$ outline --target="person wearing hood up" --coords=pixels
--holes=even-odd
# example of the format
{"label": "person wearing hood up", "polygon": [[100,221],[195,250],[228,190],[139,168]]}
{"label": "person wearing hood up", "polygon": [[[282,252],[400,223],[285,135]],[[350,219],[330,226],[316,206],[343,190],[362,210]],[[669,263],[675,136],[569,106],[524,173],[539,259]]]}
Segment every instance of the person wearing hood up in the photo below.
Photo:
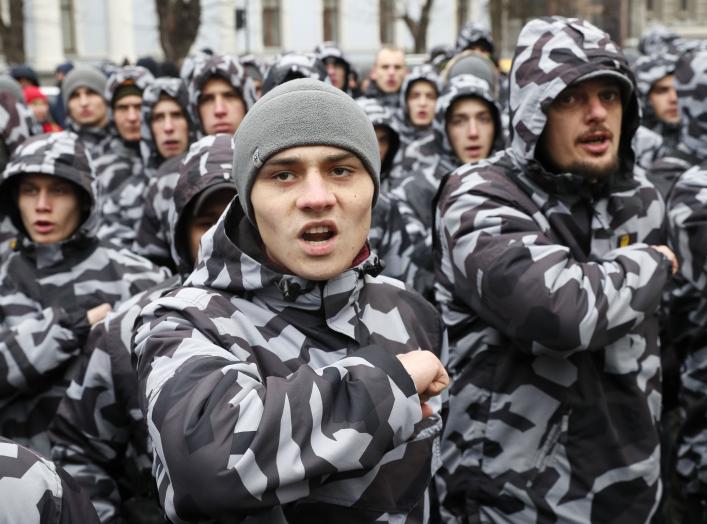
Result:
{"label": "person wearing hood up", "polygon": [[375,99],[360,98],[355,101],[364,111],[373,125],[377,140],[381,160],[380,181],[380,193],[372,214],[369,241],[370,248],[384,263],[382,274],[405,282],[417,289],[419,285],[418,269],[412,262],[412,254],[416,245],[423,243],[426,231],[422,224],[410,219],[415,214],[406,207],[407,203],[389,192],[389,176],[399,143],[396,121],[391,108],[380,105]]}
{"label": "person wearing hood up", "polygon": [[256,100],[262,96],[262,85],[264,77],[267,71],[267,67],[264,61],[252,54],[248,54],[246,55],[242,55],[239,59],[240,64],[244,69],[245,74],[252,82]]}
{"label": "person wearing hood up", "polygon": [[671,331],[677,336],[674,345],[679,360],[675,367],[679,369],[680,377],[677,401],[681,415],[680,428],[676,445],[676,487],[670,492],[685,505],[685,522],[704,522],[707,517],[707,454],[707,427],[704,416],[707,405],[707,358],[705,358],[707,318],[707,299],[705,293],[707,278],[707,251],[704,246],[705,228],[705,207],[707,160],[705,93],[707,86],[707,50],[684,55],[678,62],[675,75],[683,121],[682,142],[669,154],[654,165],[650,174],[662,181],[667,188],[667,217],[672,244],[682,262],[680,274],[682,280],[677,280],[671,297],[670,310]]}
{"label": "person wearing hood up", "polygon": [[234,134],[248,109],[255,100],[255,90],[252,81],[247,77],[237,58],[227,55],[214,55],[207,58],[196,60],[191,78],[188,84],[189,96],[189,109],[192,119],[197,125],[200,137],[220,133]]}
{"label": "person wearing hood up", "polygon": [[[188,107],[190,118],[196,129],[196,138],[221,133],[234,134],[243,117],[256,98],[254,85],[251,79],[247,77],[237,58],[227,55],[212,55],[201,52],[185,62],[180,73],[187,83],[189,100]],[[178,167],[182,157],[174,156],[163,162],[154,177],[149,181],[144,206],[143,217],[138,226],[133,248],[135,252],[152,260],[156,263],[170,267],[169,244],[166,237],[167,215],[174,186],[178,178]]]}
{"label": "person wearing hood up", "polygon": [[395,108],[400,106],[400,98],[399,93],[407,71],[404,51],[396,47],[386,45],[379,49],[376,56],[370,72],[370,83],[364,93],[364,97],[377,99],[382,105]]}
{"label": "person wearing hood up", "polygon": [[432,133],[433,123],[435,116],[436,102],[442,90],[442,82],[432,65],[422,65],[414,68],[405,78],[400,91],[400,106],[396,116],[399,121],[398,126],[400,130],[401,146],[400,151],[402,156],[406,147],[411,143]]}
{"label": "person wearing hood up", "polygon": [[380,161],[374,129],[363,111],[343,91],[313,79],[297,79],[282,84],[262,97],[246,116],[234,138],[233,173],[239,196],[202,238],[199,263],[184,285],[142,309],[134,340],[142,405],[155,449],[153,470],[163,506],[172,521],[293,522],[426,522],[426,491],[433,471],[432,448],[441,425],[439,393],[446,387],[446,373],[437,355],[445,350],[444,333],[435,310],[398,281],[378,276],[379,260],[370,254],[366,244],[372,206],[377,199]]}
{"label": "person wearing hood up", "polygon": [[330,83],[326,68],[321,60],[313,53],[299,53],[289,52],[276,57],[265,76],[262,87],[262,93],[263,95],[278,86],[288,81],[300,78],[308,78],[315,79]]}
{"label": "person wearing hood up", "polygon": [[398,122],[391,108],[381,105],[377,100],[368,98],[360,98],[355,101],[364,111],[373,125],[377,140],[381,162],[380,181],[381,193],[387,193],[389,190],[389,179],[395,158],[400,148],[400,135]]}
{"label": "person wearing hood up", "polygon": [[99,221],[100,202],[91,160],[78,136],[70,131],[34,136],[18,147],[0,179],[0,214],[9,216],[20,234],[14,251],[0,266],[0,411],[0,433],[47,456],[50,452],[47,429],[66,387],[91,325],[102,319],[113,306],[162,281],[170,275],[142,258],[100,242],[95,236]]}
{"label": "person wearing hood up", "polygon": [[97,236],[111,241],[120,247],[128,248],[132,245],[143,210],[143,194],[145,186],[145,171],[140,153],[141,103],[144,90],[154,81],[154,77],[146,68],[139,66],[125,66],[116,70],[107,80],[105,97],[110,103],[112,120],[110,125],[111,139],[108,149],[95,159],[96,176],[103,199],[102,223]]}
{"label": "person wearing hood up", "polygon": [[[0,127],[0,172],[5,168],[13,152],[28,138],[35,133],[36,124],[31,112],[24,103],[23,90],[15,79],[5,74],[0,74],[0,122],[4,123]],[[0,262],[12,252],[18,233],[9,217],[0,217]]]}
{"label": "person wearing hood up", "polygon": [[143,307],[168,291],[181,285],[195,266],[201,235],[213,225],[236,194],[236,188],[231,173],[233,151],[230,134],[205,137],[193,145],[179,167],[179,175],[170,206],[168,234],[173,262],[178,271],[173,277],[133,297],[92,328],[87,341],[87,350],[80,370],[68,388],[50,428],[53,460],[67,470],[90,497],[102,522],[123,521],[133,523],[164,522],[151,473],[151,448],[148,438],[146,422],[140,410],[137,379],[131,364],[130,343],[133,322]]}
{"label": "person wearing hood up", "polygon": [[452,78],[437,100],[435,117],[432,134],[410,144],[405,151],[400,167],[395,169],[393,174],[404,174],[405,178],[392,179],[393,190],[400,198],[405,199],[428,230],[432,226],[432,200],[444,175],[465,163],[475,163],[488,157],[494,152],[503,148],[504,141],[499,107],[493,94],[491,86],[483,79],[472,75],[462,74]]}
{"label": "person wearing hood up", "polygon": [[98,524],[99,520],[88,498],[70,475],[47,459],[33,451],[6,438],[0,437],[0,504],[3,522],[15,524],[71,524],[75,523]]}
{"label": "person wearing hood up", "polygon": [[637,87],[642,108],[642,124],[663,137],[664,146],[670,148],[675,147],[679,141],[680,129],[680,112],[674,78],[674,74],[678,57],[674,55],[664,53],[660,55],[642,56],[638,58],[634,65]]}
{"label": "person wearing hood up", "polygon": [[602,31],[584,20],[547,17],[529,21],[520,32],[510,75],[511,146],[491,159],[458,168],[447,178],[438,195],[434,247],[437,303],[450,334],[450,373],[453,383],[441,449],[443,466],[436,478],[444,522],[649,522],[661,495],[659,431],[661,395],[657,310],[664,287],[678,267],[674,253],[665,245],[663,199],[635,165],[630,142],[640,120],[632,74],[619,47]]}
{"label": "person wearing hood up", "polygon": [[92,158],[97,158],[110,150],[110,144],[113,137],[109,128],[109,106],[104,94],[108,78],[98,68],[91,66],[77,66],[70,70],[64,77],[61,87],[61,94],[67,113],[67,119],[65,123],[59,122],[63,127],[78,134]]}
{"label": "person wearing hood up", "polygon": [[329,80],[331,84],[351,95],[349,84],[349,79],[352,68],[350,62],[346,57],[341,49],[333,42],[324,42],[315,48],[315,53],[326,69]]}

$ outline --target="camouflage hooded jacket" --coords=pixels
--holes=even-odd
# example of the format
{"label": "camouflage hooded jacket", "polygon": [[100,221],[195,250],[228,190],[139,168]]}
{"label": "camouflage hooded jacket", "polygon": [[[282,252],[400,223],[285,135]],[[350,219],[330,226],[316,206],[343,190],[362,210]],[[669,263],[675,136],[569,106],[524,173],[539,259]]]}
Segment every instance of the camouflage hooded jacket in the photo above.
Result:
{"label": "camouflage hooded jacket", "polygon": [[[46,430],[67,385],[71,366],[82,349],[89,328],[86,311],[105,302],[114,305],[165,279],[168,275],[142,258],[100,243],[95,236],[99,220],[99,201],[90,160],[77,136],[69,131],[29,138],[15,153],[0,182],[0,193],[5,199],[0,209],[9,214],[20,234],[17,250],[0,265],[0,433],[47,455],[50,451]],[[19,218],[17,203],[12,197],[17,178],[24,173],[38,173],[67,179],[79,188],[80,200],[87,205],[87,216],[73,235],[65,241],[49,244],[35,244],[27,235]]]}
{"label": "camouflage hooded jacket", "polygon": [[[102,216],[102,224],[98,231],[98,238],[109,240],[119,246],[128,248],[132,245],[143,210],[143,197],[146,181],[146,176],[139,150],[139,142],[132,143],[124,141],[112,124],[112,137],[107,149],[95,158],[96,175],[103,201]],[[122,85],[131,84],[143,91],[153,82],[154,78],[148,70],[139,66],[126,66],[119,69],[109,77],[106,85],[105,98],[110,102]]]}
{"label": "camouflage hooded jacket", "polygon": [[153,514],[159,515],[159,507],[151,471],[152,456],[144,417],[139,406],[137,377],[131,363],[130,345],[133,325],[142,308],[168,291],[181,285],[185,277],[193,268],[189,254],[185,229],[191,203],[206,189],[230,182],[232,157],[231,136],[217,135],[204,138],[192,147],[180,169],[180,175],[170,207],[170,225],[169,236],[175,268],[179,268],[179,274],[135,296],[90,330],[81,370],[73,380],[59,407],[51,428],[52,458],[72,475],[90,497],[102,522],[115,522],[120,516],[127,522],[135,522],[133,513],[139,509],[145,519],[149,503]]}
{"label": "camouflage hooded jacket", "polygon": [[665,76],[674,74],[678,57],[668,53],[658,55],[640,56],[634,64],[636,81],[642,112],[642,124],[649,129],[654,131],[663,137],[665,147],[671,148],[677,145],[680,135],[680,124],[672,124],[659,120],[649,100],[649,95],[654,84]]}
{"label": "camouflage hooded jacket", "polygon": [[206,134],[202,126],[199,111],[199,102],[203,89],[209,80],[213,78],[220,78],[229,83],[242,98],[247,111],[256,100],[255,87],[252,80],[246,76],[243,68],[237,58],[229,55],[215,55],[206,59],[202,58],[194,60],[194,68],[188,82],[189,106],[188,106],[192,122],[196,123],[197,129],[197,138],[200,138]]}
{"label": "camouflage hooded jacket", "polygon": [[628,88],[632,76],[620,50],[602,31],[583,21],[553,17],[532,20],[521,31],[511,72],[512,147],[491,159],[455,170],[440,190],[435,241],[436,297],[450,335],[450,375],[453,380],[442,446],[443,464],[438,484],[443,512],[448,522],[648,522],[660,495],[659,441],[656,427],[660,411],[660,363],[655,312],[669,274],[669,261],[648,245],[665,243],[660,234],[664,207],[654,187],[634,171],[629,141],[639,121],[635,93],[626,93],[621,141],[622,169],[598,194],[588,192],[583,179],[571,173],[548,173],[535,158],[535,147],[547,121],[544,110],[566,86],[588,76],[611,75]]}
{"label": "camouflage hooded jacket", "polygon": [[442,93],[442,82],[434,67],[430,65],[422,65],[416,67],[408,74],[404,80],[400,90],[400,102],[396,115],[400,137],[401,156],[403,154],[406,147],[414,141],[422,139],[433,132],[433,125],[424,128],[420,128],[413,125],[410,116],[407,103],[407,98],[408,92],[415,82],[420,81],[425,81],[433,86],[438,96]]}
{"label": "camouflage hooded jacket", "polygon": [[77,523],[98,524],[98,519],[86,496],[71,477],[64,471],[56,466],[49,460],[10,440],[0,437],[0,506],[2,510],[2,521],[14,524],[72,524]]}
{"label": "camouflage hooded jacket", "polygon": [[707,51],[698,51],[681,56],[675,67],[675,85],[678,96],[681,115],[681,140],[675,147],[668,149],[660,159],[653,164],[648,172],[648,177],[660,190],[665,200],[669,199],[672,188],[679,176],[690,168],[707,160],[707,108],[705,104],[705,91],[707,87]]}
{"label": "camouflage hooded jacket", "polygon": [[154,471],[161,500],[172,522],[214,521],[279,523],[292,522],[425,522],[424,497],[434,467],[433,446],[442,421],[437,414],[423,420],[413,382],[394,354],[427,348],[439,353],[445,349],[443,330],[434,309],[396,280],[372,276],[380,269],[374,255],[329,281],[314,282],[283,274],[264,264],[256,233],[235,201],[201,241],[201,260],[184,285],[144,309],[135,337],[139,381],[155,455]]}
{"label": "camouflage hooded jacket", "polygon": [[672,244],[681,261],[680,274],[691,284],[690,295],[695,301],[687,316],[694,329],[681,369],[679,405],[683,416],[683,422],[677,444],[677,475],[684,493],[704,499],[707,492],[707,425],[704,420],[707,409],[707,302],[707,251],[705,247],[706,223],[705,219],[707,191],[707,161],[689,169],[677,178],[668,201],[668,220]]}
{"label": "camouflage hooded jacket", "polygon": [[[30,111],[25,105],[9,92],[1,92],[0,97],[0,136],[2,140],[2,146],[0,146],[0,169],[4,169],[11,155],[17,147],[33,134],[34,121]],[[12,241],[17,238],[17,231],[7,216],[0,221],[0,262],[12,251]]]}
{"label": "camouflage hooded jacket", "polygon": [[[433,133],[412,143],[405,149],[400,166],[395,168],[395,173],[403,177],[390,182],[400,198],[406,200],[417,215],[418,219],[429,228],[432,222],[432,199],[443,176],[463,163],[456,155],[448,138],[446,125],[448,113],[457,100],[467,97],[475,97],[487,102],[490,107],[495,126],[494,142],[491,152],[503,147],[503,136],[500,119],[500,110],[493,96],[491,88],[486,81],[473,75],[463,74],[452,78],[437,100],[435,119],[433,123]],[[404,184],[412,184],[407,189]]]}

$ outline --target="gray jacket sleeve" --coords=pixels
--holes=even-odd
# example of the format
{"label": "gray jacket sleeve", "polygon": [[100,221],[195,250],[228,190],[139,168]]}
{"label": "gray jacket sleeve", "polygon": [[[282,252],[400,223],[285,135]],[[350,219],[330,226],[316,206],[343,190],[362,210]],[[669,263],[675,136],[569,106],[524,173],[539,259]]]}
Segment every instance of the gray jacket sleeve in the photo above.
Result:
{"label": "gray jacket sleeve", "polygon": [[244,342],[238,331],[249,328],[247,318],[241,328],[221,322],[218,315],[228,306],[218,304],[224,298],[205,293],[195,300],[191,289],[182,288],[145,308],[134,341],[143,406],[155,449],[155,472],[161,493],[168,489],[183,506],[176,508],[176,514],[196,514],[207,511],[210,516],[233,516],[263,510],[312,495],[317,488],[341,476],[374,467],[383,455],[412,436],[421,417],[420,403],[412,380],[395,356],[377,347],[364,347],[331,365],[315,369],[306,365],[292,368],[281,377],[263,376],[250,354],[259,349]]}

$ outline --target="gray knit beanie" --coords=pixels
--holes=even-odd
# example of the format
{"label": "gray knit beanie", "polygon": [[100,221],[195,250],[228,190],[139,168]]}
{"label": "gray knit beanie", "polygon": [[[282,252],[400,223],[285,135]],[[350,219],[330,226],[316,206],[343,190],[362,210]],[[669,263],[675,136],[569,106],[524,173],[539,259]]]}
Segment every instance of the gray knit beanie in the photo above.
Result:
{"label": "gray knit beanie", "polygon": [[85,87],[104,97],[104,93],[107,81],[106,76],[97,68],[90,66],[78,66],[71,70],[65,77],[62,82],[61,91],[65,107],[68,107],[68,101],[74,91],[80,87]]}
{"label": "gray knit beanie", "polygon": [[17,100],[23,103],[25,102],[25,98],[23,92],[22,87],[16,79],[7,74],[0,74],[0,93],[4,92],[8,92],[12,94]]}
{"label": "gray knit beanie", "polygon": [[255,220],[250,199],[250,193],[258,171],[270,157],[288,148],[309,145],[320,145],[338,147],[349,151],[358,156],[373,179],[374,187],[373,205],[377,200],[379,189],[380,163],[378,144],[373,126],[363,110],[350,96],[335,87],[313,79],[296,79],[284,83],[270,91],[255,103],[245,116],[233,138],[234,155],[233,173],[242,207],[250,221],[255,225]]}

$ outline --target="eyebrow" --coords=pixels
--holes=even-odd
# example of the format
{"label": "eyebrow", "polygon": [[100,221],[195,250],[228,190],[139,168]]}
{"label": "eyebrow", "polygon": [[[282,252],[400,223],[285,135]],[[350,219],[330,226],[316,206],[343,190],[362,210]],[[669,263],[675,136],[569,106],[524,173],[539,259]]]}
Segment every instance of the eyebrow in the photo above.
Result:
{"label": "eyebrow", "polygon": [[[293,156],[291,157],[286,157],[270,159],[265,162],[264,167],[275,167],[280,166],[285,167],[295,165],[301,163],[302,161],[301,157],[297,156]],[[347,152],[329,155],[324,158],[324,162],[329,163],[335,163],[351,159],[355,157],[354,153]]]}

